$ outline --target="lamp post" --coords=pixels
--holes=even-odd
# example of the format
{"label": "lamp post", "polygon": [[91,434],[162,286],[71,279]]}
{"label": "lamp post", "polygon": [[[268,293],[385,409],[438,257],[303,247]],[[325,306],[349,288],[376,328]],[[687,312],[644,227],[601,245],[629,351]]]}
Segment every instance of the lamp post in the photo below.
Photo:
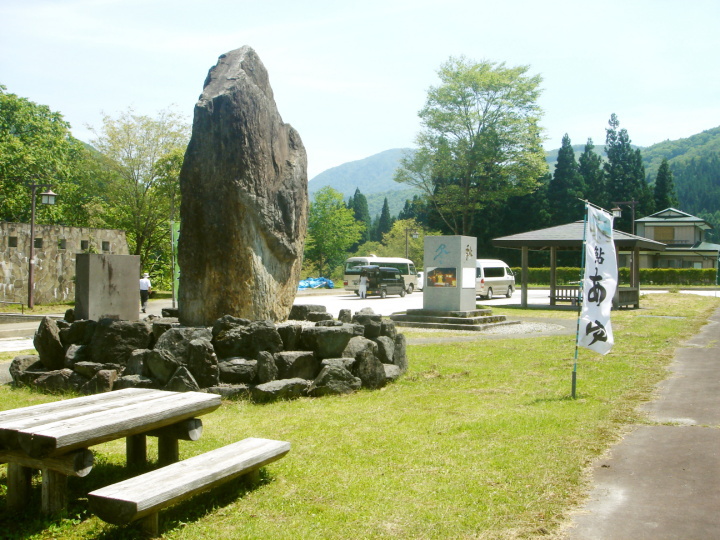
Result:
{"label": "lamp post", "polygon": [[42,204],[49,204],[51,205],[55,203],[56,194],[50,189],[52,185],[44,184],[31,183],[31,211],[30,234],[29,259],[28,286],[28,309],[34,309],[34,297],[33,293],[34,281],[34,254],[35,232],[35,222],[36,194],[37,188],[47,188],[47,191],[40,194]]}
{"label": "lamp post", "polygon": [[405,251],[406,259],[409,259],[409,235],[412,235],[412,239],[416,239],[420,236],[419,235],[418,231],[410,228],[406,228],[405,231]]}
{"label": "lamp post", "polygon": [[621,217],[622,211],[619,207],[621,205],[629,206],[631,209],[631,234],[635,235],[635,207],[638,201],[632,200],[631,201],[611,202],[616,206],[612,209],[613,217],[617,218]]}

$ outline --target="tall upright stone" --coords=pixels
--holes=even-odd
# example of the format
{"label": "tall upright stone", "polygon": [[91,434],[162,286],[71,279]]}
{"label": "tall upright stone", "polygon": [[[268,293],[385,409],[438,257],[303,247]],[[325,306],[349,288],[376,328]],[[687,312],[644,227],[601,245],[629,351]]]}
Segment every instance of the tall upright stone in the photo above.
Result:
{"label": "tall upright stone", "polygon": [[287,318],[295,297],[301,268],[308,208],[306,151],[299,135],[290,125],[284,123],[277,109],[266,69],[253,49],[246,46],[221,56],[206,78],[203,92],[195,107],[192,135],[180,175],[181,203],[181,225],[178,253],[181,274],[179,290],[179,317],[182,324],[192,326],[210,326],[217,319],[227,314],[243,318],[280,321]]}

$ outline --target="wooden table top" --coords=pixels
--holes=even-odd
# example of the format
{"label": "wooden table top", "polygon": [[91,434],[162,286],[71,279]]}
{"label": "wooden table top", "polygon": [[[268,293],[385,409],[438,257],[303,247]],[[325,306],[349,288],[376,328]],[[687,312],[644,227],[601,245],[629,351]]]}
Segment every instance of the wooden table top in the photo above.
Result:
{"label": "wooden table top", "polygon": [[142,433],[177,423],[183,420],[212,412],[220,406],[222,400],[218,395],[195,392],[171,392],[159,390],[130,388],[116,391],[5,411],[0,411],[0,450],[21,450],[34,459],[54,456],[119,438]]}

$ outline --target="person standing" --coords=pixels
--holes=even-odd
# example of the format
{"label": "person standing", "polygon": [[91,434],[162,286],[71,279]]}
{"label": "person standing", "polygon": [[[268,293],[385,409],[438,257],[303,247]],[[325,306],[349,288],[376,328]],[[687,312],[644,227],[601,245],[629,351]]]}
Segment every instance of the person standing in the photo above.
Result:
{"label": "person standing", "polygon": [[141,279],[139,280],[140,294],[142,313],[146,313],[147,304],[151,290],[151,284],[148,273],[144,273]]}
{"label": "person standing", "polygon": [[360,275],[358,293],[361,299],[366,298],[367,288],[367,284],[368,280],[366,272],[363,270]]}

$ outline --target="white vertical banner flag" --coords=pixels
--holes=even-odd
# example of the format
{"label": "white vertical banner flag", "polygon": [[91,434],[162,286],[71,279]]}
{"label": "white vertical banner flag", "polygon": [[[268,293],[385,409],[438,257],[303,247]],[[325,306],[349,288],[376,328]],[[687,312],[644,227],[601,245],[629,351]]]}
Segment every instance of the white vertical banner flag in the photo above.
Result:
{"label": "white vertical banner flag", "polygon": [[613,216],[596,207],[587,204],[587,219],[585,225],[585,270],[583,280],[583,292],[577,344],[602,354],[608,354],[614,343],[610,317],[613,299],[618,281],[618,273],[613,234]]}

